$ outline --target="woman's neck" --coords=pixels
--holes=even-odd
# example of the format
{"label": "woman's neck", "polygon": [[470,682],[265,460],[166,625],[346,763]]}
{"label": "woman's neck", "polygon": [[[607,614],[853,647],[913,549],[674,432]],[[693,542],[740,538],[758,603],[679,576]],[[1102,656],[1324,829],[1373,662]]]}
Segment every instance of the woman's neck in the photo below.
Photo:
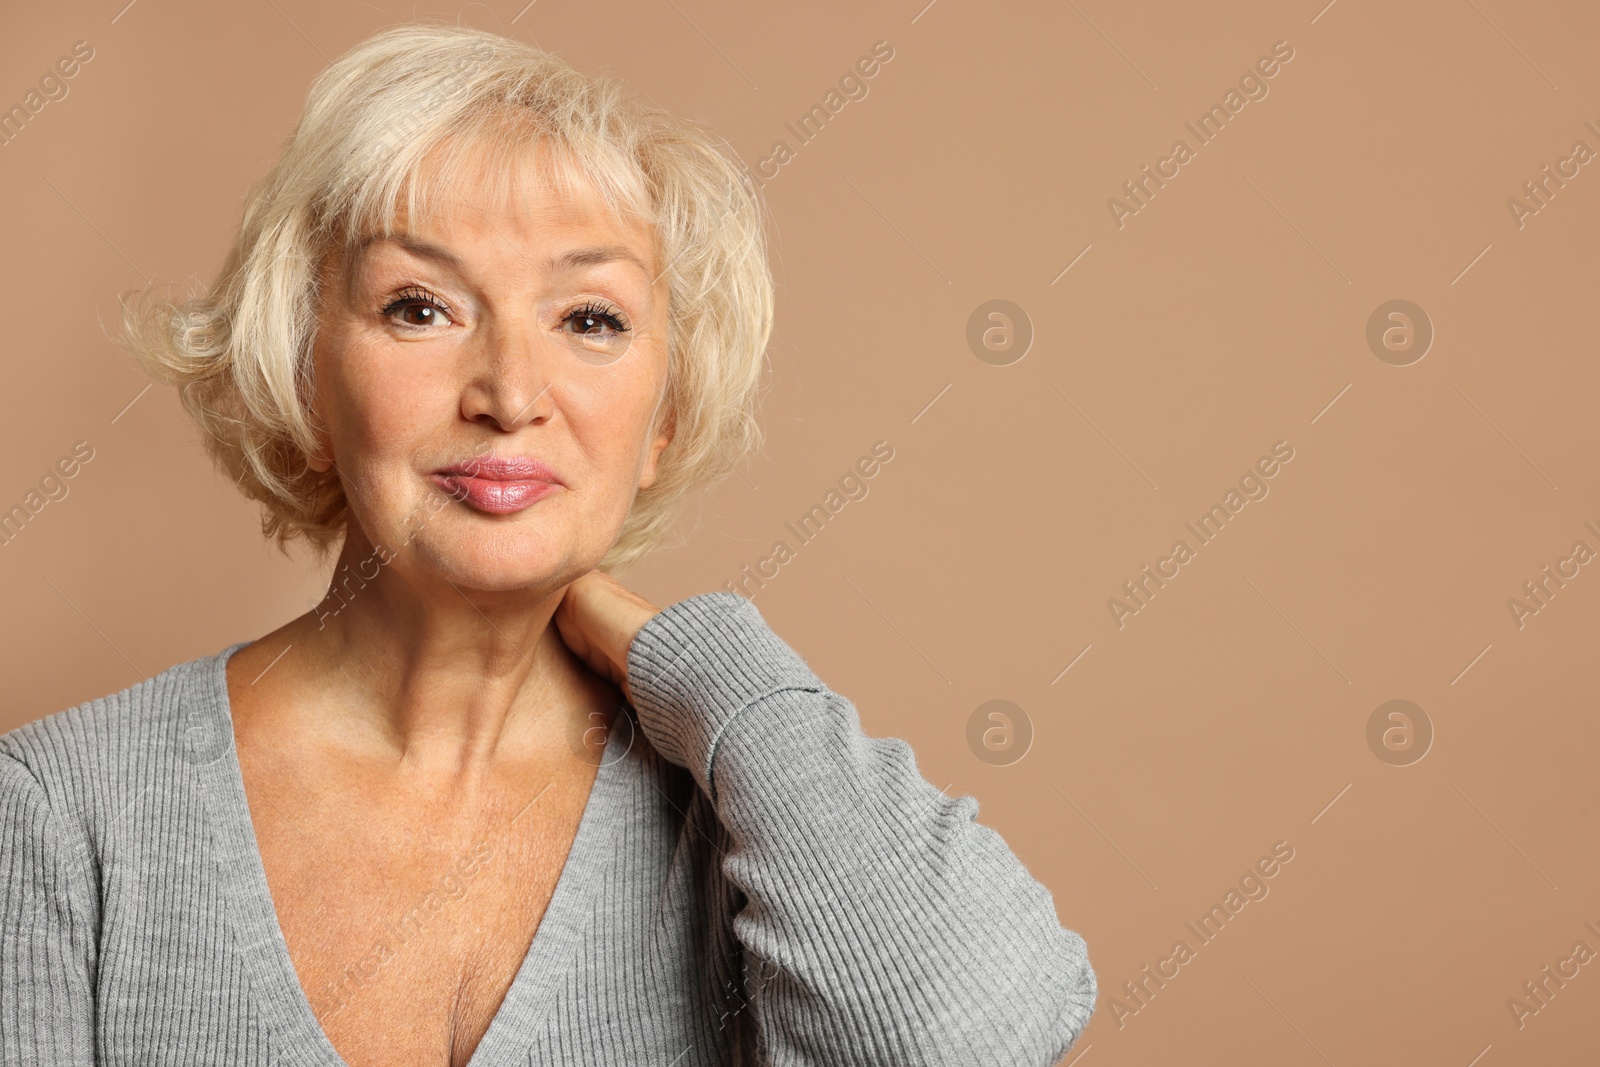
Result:
{"label": "woman's neck", "polygon": [[234,702],[273,716],[275,726],[316,733],[320,740],[366,762],[391,763],[426,776],[454,780],[477,777],[505,763],[574,755],[571,740],[595,725],[596,709],[621,705],[615,687],[592,674],[567,648],[552,620],[565,587],[543,592],[486,592],[463,589],[444,580],[419,581],[399,563],[358,571],[359,587],[347,577],[355,568],[342,553],[328,597],[318,607],[237,653],[229,675],[255,699]]}

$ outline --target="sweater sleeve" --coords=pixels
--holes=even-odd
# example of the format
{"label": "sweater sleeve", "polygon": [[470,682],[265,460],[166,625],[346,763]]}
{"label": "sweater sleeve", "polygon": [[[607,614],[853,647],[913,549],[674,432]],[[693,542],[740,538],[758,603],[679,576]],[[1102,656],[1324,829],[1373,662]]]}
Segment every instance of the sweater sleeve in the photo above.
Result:
{"label": "sweater sleeve", "polygon": [[1063,1057],[1089,1021],[1098,991],[1084,940],[1059,924],[1050,892],[1034,879],[997,832],[976,822],[977,800],[948,797],[922,777],[905,740],[864,736],[853,704],[827,688],[799,655],[768,628],[754,604],[735,594],[718,591],[682,600],[649,620],[628,651],[629,682],[641,727],[662,756],[692,772],[733,843],[721,860],[725,875],[746,897],[732,924],[757,980],[749,995],[766,1064],[998,1064],[1049,1067]]}
{"label": "sweater sleeve", "polygon": [[92,971],[93,939],[80,900],[85,857],[67,843],[72,840],[49,805],[43,786],[19,760],[0,752],[0,1065],[63,1067],[93,1064],[94,1010]]}

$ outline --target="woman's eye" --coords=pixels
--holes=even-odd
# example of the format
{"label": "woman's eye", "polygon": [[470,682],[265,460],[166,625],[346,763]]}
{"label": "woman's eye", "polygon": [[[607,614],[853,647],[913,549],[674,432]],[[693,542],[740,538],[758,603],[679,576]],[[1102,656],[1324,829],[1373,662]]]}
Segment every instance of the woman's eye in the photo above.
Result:
{"label": "woman's eye", "polygon": [[380,310],[383,316],[405,326],[419,328],[426,328],[447,320],[449,308],[429,294],[415,291],[401,295]]}
{"label": "woman's eye", "polygon": [[438,321],[439,313],[437,309],[425,304],[412,303],[404,306],[400,309],[399,313],[403,321],[411,325],[426,326]]}
{"label": "woman's eye", "polygon": [[596,300],[569,311],[560,324],[561,330],[569,335],[568,349],[580,360],[595,365],[610,365],[621,359],[628,350],[631,337],[631,328],[620,310]]}
{"label": "woman's eye", "polygon": [[612,309],[597,305],[586,305],[570,312],[562,324],[570,327],[572,332],[580,336],[595,338],[628,332],[629,327],[624,319]]}

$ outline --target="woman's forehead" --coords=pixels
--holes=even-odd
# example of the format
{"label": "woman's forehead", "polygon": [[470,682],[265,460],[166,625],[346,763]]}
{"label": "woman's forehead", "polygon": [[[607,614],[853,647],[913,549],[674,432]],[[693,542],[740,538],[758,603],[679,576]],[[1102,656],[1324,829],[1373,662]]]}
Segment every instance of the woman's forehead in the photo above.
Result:
{"label": "woman's forehead", "polygon": [[627,249],[636,258],[648,262],[657,258],[657,235],[651,218],[636,204],[607,196],[583,170],[560,153],[543,152],[535,146],[487,146],[482,154],[459,150],[451,155],[430,154],[422,160],[396,192],[387,210],[358,223],[347,239],[351,252],[363,251],[376,241],[406,239],[448,244],[452,238],[466,239],[476,231],[491,230],[504,237],[519,233],[537,243],[541,239]]}
{"label": "woman's forehead", "polygon": [[601,150],[600,146],[580,146],[513,128],[494,126],[445,139],[424,154],[398,184],[392,209],[398,218],[410,216],[414,204],[418,217],[440,208],[447,210],[463,208],[502,215],[533,211],[555,217],[574,218],[608,215],[620,220],[648,215],[644,178],[639,169],[617,154]]}

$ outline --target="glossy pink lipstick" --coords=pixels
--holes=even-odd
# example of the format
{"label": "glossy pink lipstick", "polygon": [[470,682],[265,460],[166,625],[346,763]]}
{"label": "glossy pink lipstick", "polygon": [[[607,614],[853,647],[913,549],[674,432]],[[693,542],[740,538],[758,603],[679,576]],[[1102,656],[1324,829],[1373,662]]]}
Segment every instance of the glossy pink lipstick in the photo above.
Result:
{"label": "glossy pink lipstick", "polygon": [[565,484],[544,464],[528,456],[507,457],[477,457],[434,472],[431,476],[433,482],[456,499],[487,513],[508,514],[523,510]]}

